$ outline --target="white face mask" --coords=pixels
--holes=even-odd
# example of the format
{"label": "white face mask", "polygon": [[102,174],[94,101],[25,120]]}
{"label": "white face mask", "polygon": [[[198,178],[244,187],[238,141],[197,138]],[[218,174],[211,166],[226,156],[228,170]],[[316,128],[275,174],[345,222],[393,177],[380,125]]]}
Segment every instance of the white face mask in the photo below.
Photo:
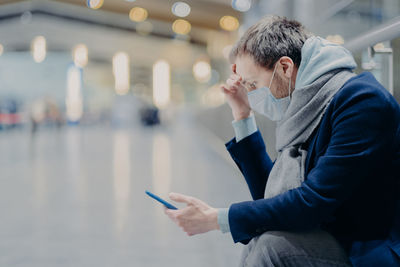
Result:
{"label": "white face mask", "polygon": [[270,88],[273,80],[277,64],[275,66],[270,83],[269,87],[262,87],[254,90],[248,93],[248,98],[250,106],[253,110],[261,114],[266,116],[273,121],[278,121],[282,119],[290,103],[290,96],[291,78],[289,81],[289,95],[286,97],[278,99],[271,93]]}

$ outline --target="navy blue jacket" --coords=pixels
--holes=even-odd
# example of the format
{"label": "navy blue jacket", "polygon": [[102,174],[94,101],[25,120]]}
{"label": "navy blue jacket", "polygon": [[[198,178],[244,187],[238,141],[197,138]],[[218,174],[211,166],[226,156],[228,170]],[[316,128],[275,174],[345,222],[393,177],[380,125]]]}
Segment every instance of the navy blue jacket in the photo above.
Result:
{"label": "navy blue jacket", "polygon": [[236,143],[235,138],[226,144],[229,152],[244,176],[250,190],[253,200],[234,204],[229,208],[229,223],[233,241],[246,244],[254,237],[268,231],[300,231],[319,227],[329,232],[341,243],[348,253],[353,264],[361,266],[386,266],[383,264],[400,264],[400,240],[398,232],[400,223],[394,227],[396,213],[400,214],[397,203],[400,199],[400,106],[396,101],[375,79],[370,73],[363,73],[350,79],[345,84],[332,99],[319,125],[304,146],[308,151],[306,162],[305,180],[300,187],[288,191],[270,199],[263,199],[268,176],[273,164],[266,152],[265,145],[259,131]]}

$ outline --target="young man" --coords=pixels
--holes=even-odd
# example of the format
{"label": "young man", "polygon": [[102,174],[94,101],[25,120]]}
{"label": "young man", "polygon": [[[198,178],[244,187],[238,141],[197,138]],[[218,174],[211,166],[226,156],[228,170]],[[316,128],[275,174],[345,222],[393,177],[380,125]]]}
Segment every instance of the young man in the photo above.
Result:
{"label": "young man", "polygon": [[[170,217],[190,235],[201,233],[216,229],[231,233],[234,241],[247,244],[242,257],[241,266],[394,266],[400,264],[399,193],[400,167],[400,106],[390,94],[368,73],[356,75],[351,72],[357,66],[349,51],[307,32],[301,24],[282,17],[273,16],[264,18],[247,30],[231,51],[232,74],[222,89],[232,110],[236,137],[225,145],[243,174],[249,187],[253,201],[232,204],[229,209],[214,209],[198,199],[174,193],[170,194],[170,199],[189,204],[186,208],[178,211],[166,210],[166,214]],[[257,129],[252,109],[277,122],[276,139],[277,158],[274,162],[268,157],[262,137]]]}

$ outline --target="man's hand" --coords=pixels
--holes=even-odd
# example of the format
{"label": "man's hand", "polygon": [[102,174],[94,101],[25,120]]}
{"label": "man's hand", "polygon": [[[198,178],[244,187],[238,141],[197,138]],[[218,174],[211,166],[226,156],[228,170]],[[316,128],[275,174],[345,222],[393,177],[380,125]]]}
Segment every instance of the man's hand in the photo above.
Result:
{"label": "man's hand", "polygon": [[219,229],[218,220],[218,210],[209,206],[202,201],[193,197],[187,196],[181,194],[175,193],[170,193],[169,195],[170,199],[177,202],[186,203],[188,207],[178,210],[173,210],[165,208],[165,214],[169,216],[174,222],[186,232],[188,236],[207,232],[213,230]]}
{"label": "man's hand", "polygon": [[247,118],[250,114],[251,110],[248,99],[247,94],[247,90],[242,84],[242,78],[236,74],[236,64],[232,64],[232,70],[233,74],[227,79],[226,84],[221,85],[221,89],[225,96],[230,107],[231,107],[233,116],[236,121]]}

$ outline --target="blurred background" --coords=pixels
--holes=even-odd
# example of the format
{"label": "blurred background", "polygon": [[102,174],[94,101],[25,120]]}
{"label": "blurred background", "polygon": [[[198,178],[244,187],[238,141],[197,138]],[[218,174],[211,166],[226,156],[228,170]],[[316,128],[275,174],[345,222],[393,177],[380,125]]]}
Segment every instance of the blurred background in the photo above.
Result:
{"label": "blurred background", "polygon": [[[140,0],[0,0],[0,213],[0,266],[237,266],[242,246],[233,243],[230,235],[214,232],[189,238],[163,214],[163,207],[143,194],[146,189],[166,198],[171,191],[195,196],[215,207],[228,207],[232,203],[251,199],[240,173],[225,150],[224,143],[233,137],[232,115],[218,86],[231,74],[227,56],[233,44],[247,28],[265,15],[276,14],[299,20],[313,33],[345,46],[354,54],[358,65],[356,72],[370,71],[400,101],[400,0]],[[267,144],[268,153],[275,158],[275,124],[257,115],[257,122]]]}

